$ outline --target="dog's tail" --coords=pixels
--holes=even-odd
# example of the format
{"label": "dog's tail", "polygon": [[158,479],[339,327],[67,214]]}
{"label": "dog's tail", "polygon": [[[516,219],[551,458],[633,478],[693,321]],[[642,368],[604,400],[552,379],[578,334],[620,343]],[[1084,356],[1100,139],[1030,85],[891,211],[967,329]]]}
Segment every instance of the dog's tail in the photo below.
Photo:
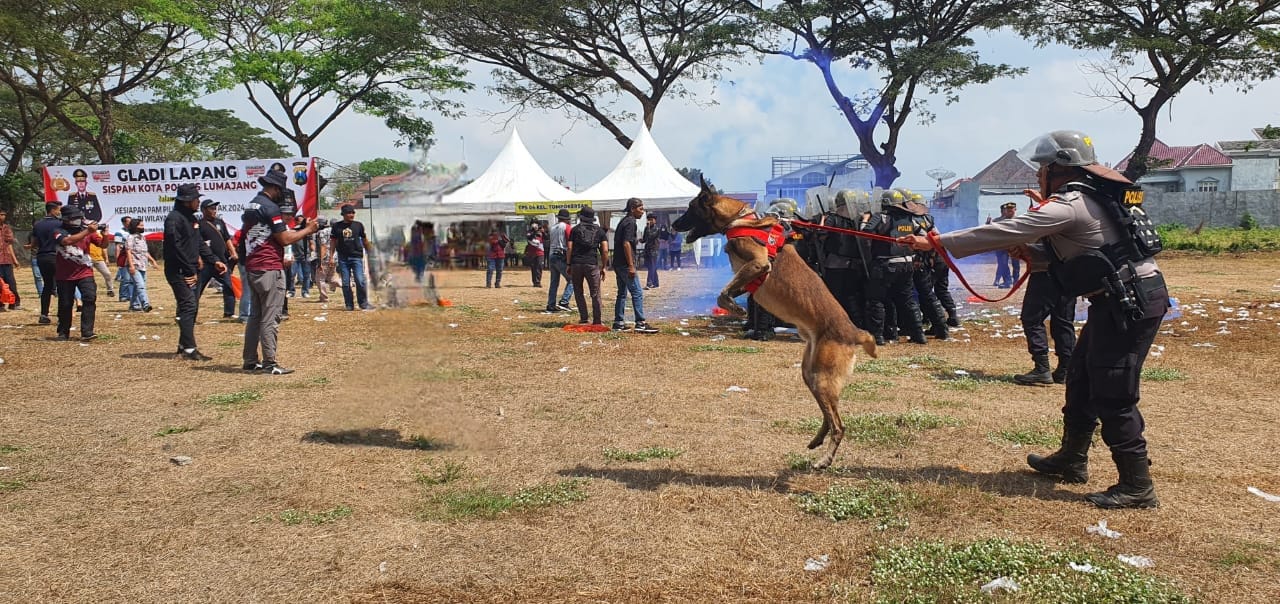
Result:
{"label": "dog's tail", "polygon": [[855,344],[861,345],[866,354],[873,358],[878,358],[877,347],[874,337],[866,331],[855,327],[853,332],[855,332],[854,339]]}

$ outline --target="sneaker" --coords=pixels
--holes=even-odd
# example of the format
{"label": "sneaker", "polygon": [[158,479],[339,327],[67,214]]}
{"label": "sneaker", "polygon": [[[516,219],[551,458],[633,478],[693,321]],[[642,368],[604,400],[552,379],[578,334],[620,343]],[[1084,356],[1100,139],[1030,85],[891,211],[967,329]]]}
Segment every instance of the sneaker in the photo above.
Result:
{"label": "sneaker", "polygon": [[69,334],[58,334],[51,339],[55,341],[69,341]]}
{"label": "sneaker", "polygon": [[96,339],[99,336],[96,334],[90,334],[88,335],[84,335],[80,338],[82,342],[89,342]]}
{"label": "sneaker", "polygon": [[281,322],[286,321],[290,319],[290,315],[286,313],[279,315],[278,321]]}
{"label": "sneaker", "polygon": [[641,322],[636,324],[634,330],[636,333],[649,334],[659,333],[659,329],[651,326],[646,323],[648,322]]}
{"label": "sneaker", "polygon": [[494,287],[496,288],[500,288],[502,287],[500,283],[496,283]]}
{"label": "sneaker", "polygon": [[223,319],[233,319],[234,315],[230,313],[224,313],[222,316]]}
{"label": "sneaker", "polygon": [[152,306],[148,304],[149,305],[145,305],[142,309],[143,312],[150,312],[154,309],[153,308]]}
{"label": "sneaker", "polygon": [[614,331],[625,331],[629,329],[625,323],[620,323],[614,322],[611,328]]}
{"label": "sneaker", "polygon": [[41,315],[38,320],[39,325],[40,324],[51,324],[51,319],[46,315]]}
{"label": "sneaker", "polygon": [[296,297],[295,296],[295,292],[293,291],[288,291],[287,293],[287,297],[290,298]]}
{"label": "sneaker", "polygon": [[261,363],[255,362],[250,363],[244,363],[241,368],[245,371],[256,372],[262,371],[264,367]]}
{"label": "sneaker", "polygon": [[309,298],[310,296],[308,292],[304,291],[301,295],[302,298]]}
{"label": "sneaker", "polygon": [[276,375],[286,375],[294,372],[294,370],[283,367],[277,364],[272,363],[270,364],[265,364],[261,370],[263,374]]}
{"label": "sneaker", "polygon": [[175,359],[183,360],[182,359],[194,361],[209,361],[213,358],[203,354],[197,348],[189,352],[179,350],[175,355]]}
{"label": "sneaker", "polygon": [[560,311],[570,312],[574,309],[566,303],[561,303],[556,306]]}
{"label": "sneaker", "polygon": [[366,305],[361,306],[361,310],[364,311],[369,311],[376,310],[375,307],[369,304],[364,304]]}
{"label": "sneaker", "polygon": [[108,290],[106,294],[108,297],[115,296],[115,292],[111,290]]}

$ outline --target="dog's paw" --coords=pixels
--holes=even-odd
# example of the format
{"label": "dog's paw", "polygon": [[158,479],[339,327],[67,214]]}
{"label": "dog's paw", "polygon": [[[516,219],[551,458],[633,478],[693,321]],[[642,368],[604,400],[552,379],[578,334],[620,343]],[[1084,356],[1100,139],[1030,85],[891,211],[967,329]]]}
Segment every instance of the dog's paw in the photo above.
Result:
{"label": "dog's paw", "polygon": [[745,316],[746,312],[733,298],[722,292],[717,299],[717,305],[721,308],[736,316]]}

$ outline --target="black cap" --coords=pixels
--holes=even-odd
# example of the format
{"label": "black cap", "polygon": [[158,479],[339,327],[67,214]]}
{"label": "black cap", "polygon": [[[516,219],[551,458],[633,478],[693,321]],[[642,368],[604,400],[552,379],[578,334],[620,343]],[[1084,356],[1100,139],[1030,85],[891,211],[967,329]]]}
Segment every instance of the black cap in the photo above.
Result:
{"label": "black cap", "polygon": [[572,217],[570,211],[566,208],[561,208],[557,213],[557,218],[560,220],[568,220]]}
{"label": "black cap", "polygon": [[287,180],[285,175],[283,172],[273,171],[268,171],[268,173],[258,178],[259,184],[264,187],[269,186],[274,186],[283,189],[287,189]]}
{"label": "black cap", "polygon": [[351,204],[347,204],[340,207],[340,213],[344,215],[347,214],[355,214],[355,206]]}
{"label": "black cap", "polygon": [[80,168],[73,171],[73,179],[87,179],[87,174],[85,170]]}
{"label": "black cap", "polygon": [[67,206],[62,211],[61,216],[62,220],[67,221],[85,217],[83,211],[78,206]]}
{"label": "black cap", "polygon": [[206,198],[201,202],[200,207],[202,209],[212,207],[219,207],[219,202],[215,200]]}
{"label": "black cap", "polygon": [[176,199],[181,202],[185,202],[197,199],[201,196],[198,186],[193,183],[186,183],[178,186],[176,190]]}
{"label": "black cap", "polygon": [[595,219],[595,214],[594,210],[590,207],[586,207],[584,206],[578,210],[578,214],[581,218],[590,219]]}

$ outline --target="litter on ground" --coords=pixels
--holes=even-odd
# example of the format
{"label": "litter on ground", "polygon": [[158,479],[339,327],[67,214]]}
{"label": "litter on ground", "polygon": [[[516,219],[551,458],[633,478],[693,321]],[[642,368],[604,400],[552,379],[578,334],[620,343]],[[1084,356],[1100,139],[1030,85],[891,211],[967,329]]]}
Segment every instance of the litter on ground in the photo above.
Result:
{"label": "litter on ground", "polygon": [[1094,534],[1111,539],[1117,539],[1121,537],[1123,533],[1107,528],[1107,522],[1105,519],[1099,521],[1096,525],[1090,526],[1085,529],[1087,533]]}
{"label": "litter on ground", "polygon": [[1128,564],[1137,568],[1147,568],[1155,566],[1153,560],[1147,557],[1139,555],[1118,554],[1117,559],[1124,563]]}
{"label": "litter on ground", "polygon": [[1006,577],[1000,577],[980,587],[981,592],[985,594],[992,595],[996,594],[1000,589],[1011,593],[1019,591],[1019,586],[1017,582],[1010,578]]}

